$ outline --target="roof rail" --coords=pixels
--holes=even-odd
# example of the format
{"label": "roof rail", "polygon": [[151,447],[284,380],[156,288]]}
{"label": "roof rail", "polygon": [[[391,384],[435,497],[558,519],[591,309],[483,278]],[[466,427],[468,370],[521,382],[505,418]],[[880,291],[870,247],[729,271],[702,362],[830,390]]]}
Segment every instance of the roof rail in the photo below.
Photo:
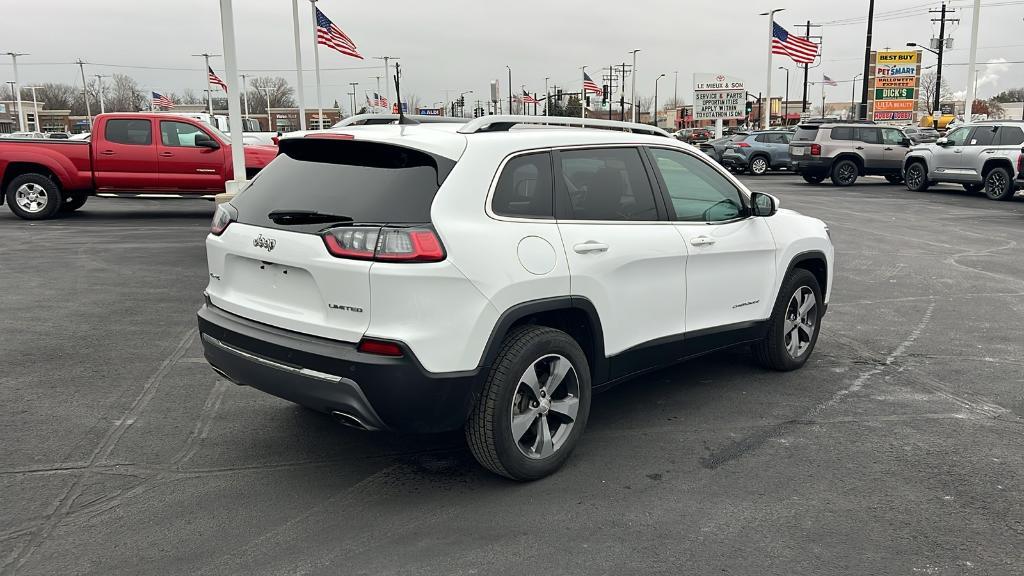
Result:
{"label": "roof rail", "polygon": [[507,131],[516,125],[544,125],[574,127],[591,128],[613,130],[659,136],[671,137],[669,133],[662,129],[654,126],[636,123],[615,121],[587,118],[579,118],[555,116],[498,115],[480,117],[469,121],[457,132],[464,134],[470,134],[482,132]]}
{"label": "roof rail", "polygon": [[[331,128],[336,128],[356,125],[387,124],[397,123],[399,119],[399,114],[383,113],[369,113],[349,116],[334,124]],[[443,116],[407,115],[405,115],[406,120],[413,120],[417,123],[456,123],[463,124],[467,122],[466,118]]]}

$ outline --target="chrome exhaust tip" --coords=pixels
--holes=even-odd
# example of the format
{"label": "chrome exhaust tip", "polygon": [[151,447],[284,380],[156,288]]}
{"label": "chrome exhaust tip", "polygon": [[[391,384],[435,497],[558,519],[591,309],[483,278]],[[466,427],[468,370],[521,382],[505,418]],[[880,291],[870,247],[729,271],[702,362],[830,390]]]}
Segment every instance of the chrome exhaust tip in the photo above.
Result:
{"label": "chrome exhaust tip", "polygon": [[342,424],[349,427],[365,431],[371,430],[360,418],[345,412],[335,410],[330,413],[334,418]]}

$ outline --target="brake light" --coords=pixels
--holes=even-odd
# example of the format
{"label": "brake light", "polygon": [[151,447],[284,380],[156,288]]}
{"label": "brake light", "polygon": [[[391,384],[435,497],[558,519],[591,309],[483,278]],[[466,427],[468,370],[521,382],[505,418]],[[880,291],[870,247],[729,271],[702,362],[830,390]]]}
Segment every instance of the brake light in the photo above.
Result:
{"label": "brake light", "polygon": [[1022,149],[1020,155],[1018,156],[1017,167],[1018,178],[1024,179],[1024,149]]}
{"label": "brake light", "polygon": [[745,142],[738,142],[734,144],[735,147],[742,148],[749,148],[750,146],[751,145]]}
{"label": "brake light", "polygon": [[237,210],[229,203],[224,203],[217,206],[210,228],[210,233],[216,236],[222,235],[231,222],[237,221]]}
{"label": "brake light", "polygon": [[427,227],[376,227],[354,226],[334,228],[325,232],[323,238],[329,253],[335,257],[390,262],[437,262],[445,259],[445,252],[440,240],[435,231]]}
{"label": "brake light", "polygon": [[811,144],[810,149],[810,154],[813,156],[820,156],[821,154],[821,146],[818,144]]}
{"label": "brake light", "polygon": [[399,345],[393,342],[370,339],[362,339],[356,348],[359,352],[384,356],[399,357],[403,355],[403,351]]}

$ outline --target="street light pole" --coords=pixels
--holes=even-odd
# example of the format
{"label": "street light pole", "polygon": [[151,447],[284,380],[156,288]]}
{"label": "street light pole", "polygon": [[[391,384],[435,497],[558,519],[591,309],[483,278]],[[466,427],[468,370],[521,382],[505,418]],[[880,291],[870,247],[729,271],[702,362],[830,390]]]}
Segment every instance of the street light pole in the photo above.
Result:
{"label": "street light pole", "polygon": [[41,87],[35,86],[23,87],[30,90],[32,94],[33,108],[34,130],[36,132],[42,132],[39,120],[39,111],[36,90]]}
{"label": "street light pole", "polygon": [[206,78],[207,89],[206,90],[208,97],[208,103],[209,113],[212,119],[214,112],[212,100],[212,91],[210,81],[209,73],[211,69],[209,62],[209,58],[221,56],[217,54],[202,53],[200,54],[193,54],[194,57],[204,57],[205,67],[204,74]]}
{"label": "street light pole", "polygon": [[506,65],[506,67],[508,70],[508,83],[509,101],[509,105],[508,114],[512,114],[513,109],[512,106],[512,85],[511,70],[510,66]]}
{"label": "street light pole", "polygon": [[467,94],[472,94],[474,90],[468,90],[470,91],[461,92],[459,97],[460,107],[460,113],[461,117],[465,117],[464,102],[464,96]]}
{"label": "street light pole", "polygon": [[632,57],[632,64],[631,71],[632,75],[631,84],[631,98],[632,120],[635,124],[638,121],[637,116],[635,87],[636,75],[636,53],[640,51],[640,49],[635,49],[631,51]]}
{"label": "street light pole", "polygon": [[550,103],[549,83],[550,77],[545,77],[545,117],[550,115],[549,111]]}
{"label": "street light pole", "polygon": [[14,76],[14,84],[12,96],[16,104],[16,108],[19,120],[19,130],[26,130],[26,118],[21,103],[21,97],[17,63],[18,56],[29,55],[25,53],[19,53],[11,51],[5,54],[12,57],[13,74]]}
{"label": "street light pole", "polygon": [[87,114],[87,124],[90,130],[92,130],[92,121],[91,112],[88,95],[88,91],[84,71],[84,63],[80,58],[75,62],[80,68],[80,72],[83,83],[83,96]]}
{"label": "street light pole", "polygon": [[657,126],[658,94],[658,84],[659,80],[667,75],[663,73],[657,77],[655,81],[654,100],[652,108],[652,125]]}
{"label": "street light pole", "polygon": [[788,125],[788,113],[789,91],[789,76],[790,74],[788,68],[779,66],[781,67],[777,68],[786,71],[786,83],[785,96],[783,125]]}
{"label": "street light pole", "polygon": [[109,76],[98,74],[94,75],[98,82],[97,88],[100,105],[100,112],[101,114],[105,113],[105,107],[103,89],[102,79]]}
{"label": "street light pole", "polygon": [[586,91],[582,84],[585,73],[586,66],[581,66],[581,91],[580,95],[581,115],[581,119],[585,118],[586,114],[585,95]]}
{"label": "street light pole", "polygon": [[857,73],[851,81],[851,115],[855,109],[856,110],[855,106],[857,105],[853,102],[855,91],[857,78],[862,76],[862,73]]}
{"label": "street light pole", "polygon": [[249,107],[247,93],[247,86],[246,79],[249,75],[243,74],[240,75],[242,81],[241,86],[242,90],[244,107],[244,118],[247,119],[249,118]]}
{"label": "street light pole", "polygon": [[[375,56],[373,59],[382,60],[384,64],[384,72],[385,86],[384,84],[385,91],[384,98],[391,105],[390,90],[390,86],[391,82],[388,80],[390,77],[389,64],[389,60],[399,60],[399,57],[389,56]],[[399,106],[401,106],[400,95],[396,95],[396,101]]]}
{"label": "street light pole", "polygon": [[[767,45],[768,60],[766,80],[766,97],[769,104],[763,112],[762,125],[762,129],[767,129],[770,125],[770,108],[772,77],[772,43],[774,36],[774,14],[785,9],[772,9],[771,11],[759,14],[768,16],[768,47]],[[759,107],[763,109],[765,106],[759,102]]]}
{"label": "street light pole", "polygon": [[[232,179],[225,183],[225,194],[229,198],[238,193],[247,179],[243,146],[243,133],[241,116],[240,103],[236,98],[228,97],[228,126],[230,130],[231,147],[230,152],[232,164]],[[223,47],[224,51],[226,93],[231,94],[238,94],[238,74],[232,0],[220,0],[220,9]]]}

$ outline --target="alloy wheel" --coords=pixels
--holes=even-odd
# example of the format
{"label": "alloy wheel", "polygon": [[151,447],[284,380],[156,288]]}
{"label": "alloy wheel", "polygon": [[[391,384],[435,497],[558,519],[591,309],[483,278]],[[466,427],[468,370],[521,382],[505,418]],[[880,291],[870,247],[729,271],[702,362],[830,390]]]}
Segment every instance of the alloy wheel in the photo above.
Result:
{"label": "alloy wheel", "polygon": [[41,212],[46,208],[49,198],[46,190],[38,184],[30,182],[19,187],[15,192],[14,199],[18,206],[25,212],[34,214]]}
{"label": "alloy wheel", "polygon": [[845,184],[853,182],[856,177],[856,167],[851,163],[845,163],[838,167],[838,179]]}
{"label": "alloy wheel", "polygon": [[994,170],[989,174],[985,180],[985,193],[991,198],[1001,198],[1006,192],[1008,181],[1006,176],[1001,170]]}
{"label": "alloy wheel", "polygon": [[759,157],[754,159],[751,163],[751,172],[756,175],[764,174],[767,170],[767,163],[764,159]]}
{"label": "alloy wheel", "polygon": [[550,354],[535,360],[520,378],[511,404],[511,429],[513,440],[523,455],[532,459],[544,459],[557,452],[565,443],[571,434],[576,421],[579,407],[580,386],[576,369],[568,359],[558,354]]}
{"label": "alloy wheel", "polygon": [[801,286],[794,293],[787,307],[784,325],[784,344],[790,356],[795,359],[804,354],[812,342],[817,326],[816,299],[813,291],[808,286]]}
{"label": "alloy wheel", "polygon": [[907,170],[905,176],[905,183],[911,188],[916,189],[921,185],[925,174],[919,164],[914,164],[909,168]]}

